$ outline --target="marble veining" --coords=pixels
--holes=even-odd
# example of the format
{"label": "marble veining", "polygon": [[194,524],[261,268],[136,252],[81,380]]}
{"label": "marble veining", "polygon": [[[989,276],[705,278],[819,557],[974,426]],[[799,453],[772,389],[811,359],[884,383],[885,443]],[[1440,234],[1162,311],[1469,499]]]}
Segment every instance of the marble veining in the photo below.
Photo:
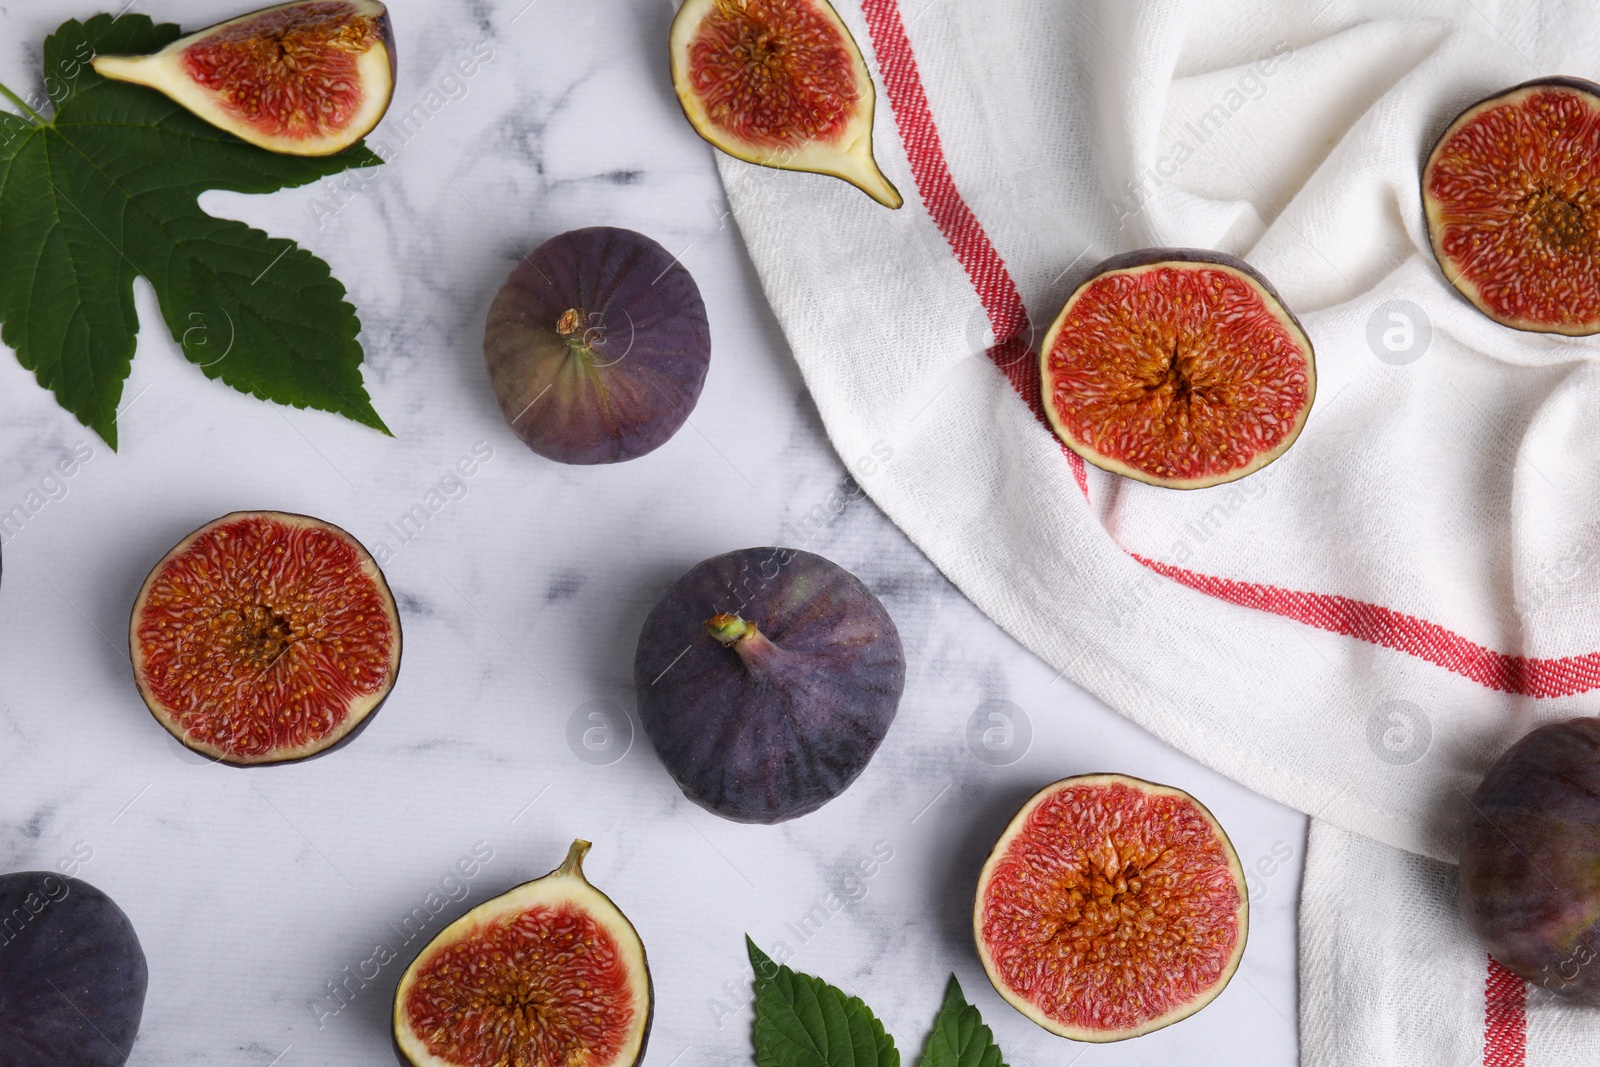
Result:
{"label": "marble veining", "polygon": [[[748,1064],[750,1007],[742,935],[867,999],[914,1062],[950,971],[958,974],[1014,1064],[1231,1064],[1295,1063],[1294,918],[1304,822],[1161,745],[1070,685],[985,620],[872,505],[873,475],[894,462],[894,441],[842,459],[831,449],[729,219],[709,148],[684,124],[669,85],[663,44],[674,6],[666,0],[393,0],[402,71],[394,111],[375,136],[385,167],[262,198],[208,193],[206,208],[297,240],[330,262],[363,318],[367,382],[393,440],[326,414],[268,406],[203,379],[165,336],[149,286],[135,290],[142,327],[115,454],[58,408],[8,353],[0,353],[0,512],[23,503],[29,520],[0,534],[0,865],[76,872],[111,893],[133,918],[150,958],[151,986],[135,1067],[312,1067],[390,1062],[387,1019],[394,982],[420,941],[480,900],[556,866],[575,835],[596,842],[587,870],[635,920],[650,950],[658,1001],[648,1062],[662,1067]],[[1030,1025],[989,990],[970,944],[970,896],[983,855],[1011,811],[1038,786],[1066,774],[1114,768],[1190,788],[1220,816],[1255,875],[1251,941],[1239,978],[1211,1008],[1179,1026],[1119,1047],[1072,1046]],[[820,552],[852,570],[883,598],[907,642],[909,683],[895,727],[862,779],[821,813],[775,828],[727,824],[683,799],[633,720],[632,658],[639,625],[655,600],[688,566],[719,551],[774,542]],[[212,765],[177,746],[148,716],[131,685],[125,638],[129,605],[148,568],[187,530],[237,507],[308,511],[345,526],[381,555],[405,617],[406,655],[395,694],[355,745],[301,766],[241,771]],[[488,302],[518,256],[563,229],[603,223],[647,231],[680,256],[702,286],[714,332],[711,375],[688,427],[652,456],[613,468],[561,468],[527,452],[503,424],[482,370],[481,329]],[[32,88],[41,38],[63,18],[97,11],[77,1],[0,6],[0,81]],[[193,28],[238,12],[225,0],[138,0],[131,9]]]}

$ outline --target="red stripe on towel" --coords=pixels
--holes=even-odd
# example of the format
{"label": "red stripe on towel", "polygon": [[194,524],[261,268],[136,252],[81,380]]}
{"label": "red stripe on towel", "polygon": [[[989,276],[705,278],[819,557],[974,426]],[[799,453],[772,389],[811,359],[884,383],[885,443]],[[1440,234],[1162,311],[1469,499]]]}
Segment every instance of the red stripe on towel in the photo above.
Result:
{"label": "red stripe on towel", "polygon": [[1490,956],[1485,984],[1484,1067],[1526,1067],[1526,984]]}
{"label": "red stripe on towel", "polygon": [[[1037,357],[1029,348],[1029,320],[1017,286],[991,239],[958,190],[944,153],[897,0],[862,0],[862,9],[904,148],[922,201],[967,274],[990,319],[997,341],[988,353],[1040,421],[1044,422]],[[1600,688],[1600,653],[1549,659],[1533,659],[1493,651],[1437,624],[1396,610],[1340,596],[1299,591],[1215,577],[1132,556],[1151,571],[1211,596],[1415,656],[1495,690],[1536,697],[1568,696]],[[1088,496],[1084,460],[1064,449],[1077,482]]]}

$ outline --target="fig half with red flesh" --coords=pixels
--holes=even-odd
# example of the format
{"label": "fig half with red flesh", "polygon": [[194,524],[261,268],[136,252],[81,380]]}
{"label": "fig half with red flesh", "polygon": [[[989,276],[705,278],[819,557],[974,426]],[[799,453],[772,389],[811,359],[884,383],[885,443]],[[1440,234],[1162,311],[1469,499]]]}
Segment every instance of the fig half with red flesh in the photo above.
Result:
{"label": "fig half with red flesh", "polygon": [[152,569],[135,602],[130,629],[131,658],[138,690],[157,721],[190,750],[233,766],[279,763],[317,756],[351,740],[370,720],[393,687],[399,669],[402,636],[394,598],[376,562],[358,541],[340,528],[314,518],[274,512],[238,512],[214,520],[185,538]]}
{"label": "fig half with red flesh", "polygon": [[1048,1031],[1080,1041],[1109,1042],[1143,1035],[1186,1018],[1210,1003],[1230,981],[1242,956],[1248,932],[1248,893],[1241,864],[1223,828],[1203,805],[1181,790],[1117,774],[1096,774],[1063,779],[1039,791],[1020,809],[994,847],[980,874],[974,914],[977,947],[989,979],[1008,1002]]}
{"label": "fig half with red flesh", "polygon": [[695,130],[717,148],[747,162],[782,169],[831,175],[852,183],[881,204],[897,210],[904,199],[878,167],[871,148],[876,93],[867,66],[850,32],[828,0],[683,0],[670,32],[672,77],[679,102]]}
{"label": "fig half with red flesh", "polygon": [[154,88],[203,119],[255,145],[277,153],[310,156],[332,155],[354,145],[379,124],[392,99],[395,77],[395,51],[387,8],[375,0],[303,0],[262,9],[180,38],[158,52],[143,56],[104,55],[93,58],[93,68],[104,77]]}
{"label": "fig half with red flesh", "polygon": [[710,365],[710,334],[704,303],[692,275],[665,247],[641,233],[614,227],[591,227],[567,232],[545,242],[515,267],[489,310],[484,345],[488,374],[506,422],[533,451],[556,461],[574,464],[612,463],[638,458],[660,447],[684,425],[698,400]]}
{"label": "fig half with red flesh", "polygon": [[651,611],[639,635],[634,672],[640,719],[660,758],[688,798],[719,815],[735,821],[770,824],[811,813],[844,791],[864,770],[892,725],[904,686],[905,660],[897,628],[881,603],[854,575],[823,557],[800,550],[767,547],[739,550],[705,560],[680,578]]}
{"label": "fig half with red flesh", "polygon": [[1600,85],[1577,78],[1551,77],[1523,83],[1472,105],[1451,123],[1433,149],[1423,172],[1422,190],[1430,243],[1447,279],[1470,301],[1494,321],[1519,330],[1577,335],[1600,333]]}
{"label": "fig half with red flesh", "polygon": [[1048,420],[1063,443],[1095,466],[1157,486],[1185,489],[1202,488],[1236,480],[1264,467],[1289,449],[1302,430],[1315,397],[1315,357],[1309,338],[1266,279],[1243,261],[1219,252],[1182,249],[1147,249],[1107,259],[1071,294],[1041,345],[1042,400]]}
{"label": "fig half with red flesh", "polygon": [[406,969],[396,990],[393,1013],[394,1042],[400,1062],[409,1067],[631,1067],[643,1058],[653,1015],[653,993],[645,950],[636,930],[614,903],[585,879],[581,865],[591,843],[576,840],[562,866],[545,877],[524,884],[477,907],[441,931]]}

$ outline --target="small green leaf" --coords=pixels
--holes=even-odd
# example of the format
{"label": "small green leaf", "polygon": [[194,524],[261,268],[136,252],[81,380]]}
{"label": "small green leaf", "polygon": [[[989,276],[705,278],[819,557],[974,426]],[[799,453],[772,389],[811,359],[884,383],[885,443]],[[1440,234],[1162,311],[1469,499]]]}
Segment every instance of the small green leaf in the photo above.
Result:
{"label": "small green leaf", "polygon": [[754,1039],[756,1067],[899,1067],[899,1055],[880,1022],[859,998],[854,998],[815,977],[776,964],[747,936],[748,953],[755,972],[755,1010]]}
{"label": "small green leaf", "polygon": [[362,383],[358,318],[326,264],[289,241],[202,212],[197,198],[208,189],[265,194],[382,161],[364,146],[322,158],[274,155],[209,125],[151,89],[105,80],[88,63],[96,53],[143,53],[157,50],[179,36],[180,29],[139,16],[66,21],[44,44],[46,85],[56,112],[45,125],[0,112],[0,337],[66,409],[116,448],[118,408],[134,351],[138,325],[131,291],[136,277],[145,277],[156,292],[167,327],[185,355],[208,376],[261,399],[334,412],[386,433]]}
{"label": "small green leaf", "polygon": [[919,1067],[1006,1067],[999,1048],[995,1045],[990,1028],[983,1023],[978,1009],[966,1001],[956,977],[952,975],[948,984],[942,1008],[937,1017]]}

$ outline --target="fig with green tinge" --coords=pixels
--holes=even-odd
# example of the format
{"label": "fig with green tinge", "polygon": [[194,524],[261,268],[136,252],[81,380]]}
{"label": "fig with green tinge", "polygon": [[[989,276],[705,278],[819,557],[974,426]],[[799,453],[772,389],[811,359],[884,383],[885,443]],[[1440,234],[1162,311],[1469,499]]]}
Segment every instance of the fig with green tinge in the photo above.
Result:
{"label": "fig with green tinge", "polygon": [[630,1067],[643,1059],[653,1014],[653,994],[645,949],[634,927],[612,901],[585,879],[581,864],[591,845],[583,840],[574,842],[561,868],[480,905],[441,931],[417,956],[400,978],[393,1005],[394,1044],[400,1063],[406,1067]]}
{"label": "fig with green tinge", "polygon": [[93,68],[104,77],[157,89],[204,120],[258,146],[277,153],[310,156],[332,155],[354,145],[376,127],[391,103],[396,75],[393,36],[386,7],[375,0],[302,0],[259,10],[183,37],[154,54],[141,56],[101,55],[93,58]]}
{"label": "fig with green tinge", "polygon": [[544,243],[515,268],[490,307],[484,343],[488,373],[505,420],[532,450],[555,461],[574,464],[612,463],[641,457],[661,446],[684,425],[699,398],[710,363],[710,337],[704,304],[694,279],[679,260],[653,239],[625,228],[594,227],[566,232]]}
{"label": "fig with green tinge", "polygon": [[812,812],[845,790],[863,771],[892,724],[905,681],[905,659],[896,626],[877,598],[855,576],[820,556],[796,549],[752,548],[707,559],[683,576],[651,611],[640,635],[634,671],[641,721],[663,763],[690,799],[731,820],[771,824]]}
{"label": "fig with green tinge", "polygon": [[903,197],[877,166],[872,149],[875,91],[868,68],[851,33],[828,0],[684,0],[672,25],[670,37],[672,76],[678,99],[691,124],[709,143],[739,159],[769,167],[828,175],[844,179],[892,210],[902,206]]}
{"label": "fig with green tinge", "polygon": [[26,872],[0,876],[0,1066],[15,1067],[120,1067],[127,1062],[140,1027],[148,980],[146,958],[128,916],[105,893],[83,881],[49,872]]}
{"label": "fig with green tinge", "polygon": [[1565,998],[1600,1006],[1600,719],[1580,718],[1544,725],[1515,742],[1491,767],[1471,799],[1469,819],[1460,855],[1460,902],[1465,919],[1492,956],[1512,972]]}

